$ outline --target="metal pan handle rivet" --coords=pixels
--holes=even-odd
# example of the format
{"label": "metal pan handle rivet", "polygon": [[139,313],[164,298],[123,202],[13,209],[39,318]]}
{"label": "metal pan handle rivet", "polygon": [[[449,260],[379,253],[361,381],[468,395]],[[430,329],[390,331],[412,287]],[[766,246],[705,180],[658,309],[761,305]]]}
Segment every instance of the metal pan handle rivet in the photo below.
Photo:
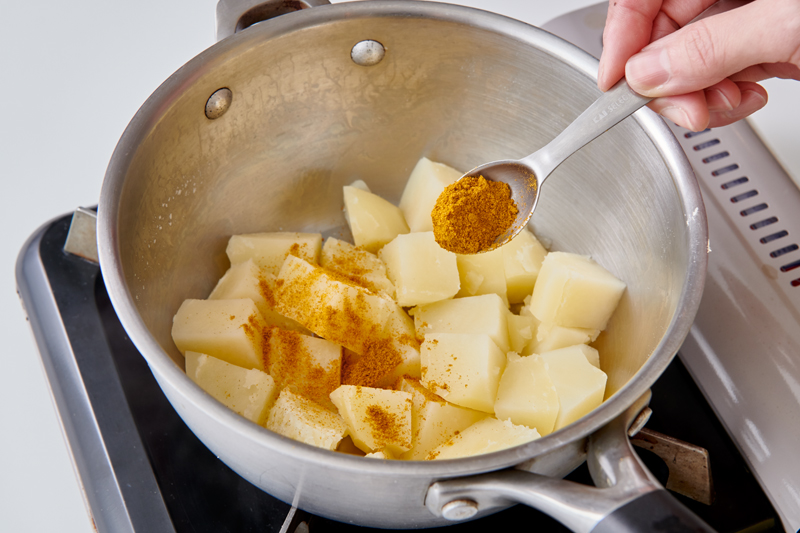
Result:
{"label": "metal pan handle rivet", "polygon": [[227,112],[231,106],[233,95],[231,90],[227,88],[220,88],[211,95],[208,99],[205,106],[205,114],[208,119],[213,120],[219,118]]}
{"label": "metal pan handle rivet", "polygon": [[355,44],[351,50],[351,57],[354,62],[361,66],[373,66],[381,62],[385,55],[385,48],[380,42],[373,40],[364,40]]}
{"label": "metal pan handle rivet", "polygon": [[478,511],[478,505],[475,501],[467,499],[460,499],[449,502],[442,507],[441,513],[443,518],[452,521],[462,521],[473,517]]}

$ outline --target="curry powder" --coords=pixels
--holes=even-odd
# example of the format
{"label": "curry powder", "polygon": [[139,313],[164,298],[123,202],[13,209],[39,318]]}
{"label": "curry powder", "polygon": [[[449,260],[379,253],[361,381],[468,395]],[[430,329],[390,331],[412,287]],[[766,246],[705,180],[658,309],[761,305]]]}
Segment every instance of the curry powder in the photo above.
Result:
{"label": "curry powder", "polygon": [[439,197],[431,214],[433,222],[434,236],[437,243],[444,249],[460,254],[473,254],[495,248],[494,241],[514,223],[519,210],[511,196],[510,187],[506,183],[487,180],[482,176],[478,177],[465,177],[446,187]]}

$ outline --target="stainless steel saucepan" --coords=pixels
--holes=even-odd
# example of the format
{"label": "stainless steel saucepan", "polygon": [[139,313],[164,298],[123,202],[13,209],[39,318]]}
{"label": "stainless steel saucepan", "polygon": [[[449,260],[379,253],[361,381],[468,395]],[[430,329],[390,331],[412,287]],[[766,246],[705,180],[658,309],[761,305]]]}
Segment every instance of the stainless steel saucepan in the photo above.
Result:
{"label": "stainless steel saucepan", "polygon": [[[521,156],[549,141],[597,97],[595,59],[549,33],[508,18],[454,5],[407,1],[356,2],[299,9],[326,2],[251,2],[222,0],[218,8],[221,40],[171,76],[142,106],[120,140],[106,173],[99,206],[98,241],[102,275],[118,316],[177,412],[216,456],[249,481],[281,499],[313,513],[366,526],[409,528],[436,526],[488,514],[522,501],[548,512],[576,531],[605,531],[654,523],[666,512],[675,514],[669,523],[693,524],[646,472],[631,451],[626,432],[648,399],[649,389],[674,356],[688,332],[700,299],[706,266],[707,230],[701,197],[690,166],[668,128],[651,112],[643,109],[591,143],[560,166],[533,218],[536,232],[558,249],[590,255],[629,285],[618,310],[597,344],[608,379],[607,399],[596,411],[566,428],[531,443],[487,455],[448,461],[414,462],[371,460],[320,450],[278,436],[241,418],[208,396],[183,373],[183,360],[169,336],[173,316],[183,299],[205,297],[228,266],[224,248],[230,234],[263,231],[315,231],[338,235],[343,228],[342,186],[360,178],[388,200],[398,200],[413,165],[422,155],[464,170],[484,161]],[[560,479],[587,458],[598,488],[573,485]],[[297,10],[249,27],[262,18],[292,10]]]}

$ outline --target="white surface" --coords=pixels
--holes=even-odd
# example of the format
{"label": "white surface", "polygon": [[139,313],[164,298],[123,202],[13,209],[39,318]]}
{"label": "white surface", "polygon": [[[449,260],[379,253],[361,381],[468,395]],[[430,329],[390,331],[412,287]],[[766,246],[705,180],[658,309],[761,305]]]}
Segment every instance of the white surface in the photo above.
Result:
{"label": "white surface", "polygon": [[[3,430],[0,447],[0,531],[27,532],[57,531],[63,533],[92,531],[54,411],[35,345],[15,293],[14,268],[17,254],[27,237],[46,221],[82,205],[96,204],[105,167],[123,128],[147,96],[180,65],[213,43],[215,0],[187,0],[120,2],[43,0],[39,2],[15,2],[5,6],[0,65],[5,94],[0,131],[0,157],[4,166],[0,183],[6,206],[2,211],[2,258],[0,266],[1,313],[5,343],[4,370],[0,374],[0,414]],[[772,103],[753,120],[796,180],[800,175],[800,151],[796,148],[800,118],[800,83],[776,80],[767,84]],[[475,0],[461,3],[476,7],[490,7],[495,11],[536,24],[595,2],[583,0],[548,2],[544,0]]]}

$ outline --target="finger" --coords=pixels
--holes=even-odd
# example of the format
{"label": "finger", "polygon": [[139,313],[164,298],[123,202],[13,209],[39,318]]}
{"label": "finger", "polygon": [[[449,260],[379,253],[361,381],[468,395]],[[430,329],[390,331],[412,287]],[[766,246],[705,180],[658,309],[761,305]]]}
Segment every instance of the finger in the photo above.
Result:
{"label": "finger", "polygon": [[655,99],[647,105],[654,111],[678,125],[692,131],[702,131],[708,127],[709,119],[709,112],[705,97],[705,93],[701,90],[686,94],[675,96],[664,97]]}
{"label": "finger", "polygon": [[682,0],[665,0],[659,13],[654,21],[651,37],[651,42],[662,38],[685,26],[711,6],[718,2],[715,0],[694,0],[690,1]]}
{"label": "finger", "polygon": [[[733,74],[760,63],[777,61],[788,62],[797,46],[797,34],[785,20],[777,20],[777,16],[794,17],[795,22],[800,22],[800,12],[786,13],[785,3],[777,3],[785,9],[767,9],[772,5],[757,1],[739,8],[691,24],[649,45],[640,53],[632,57],[626,65],[626,76],[633,89],[648,96],[664,96],[692,92],[712,85]],[[766,43],[755,47],[752,43]]]}
{"label": "finger", "polygon": [[639,51],[650,42],[653,21],[658,13],[662,4],[661,0],[619,0],[610,2],[603,34],[603,51],[601,55],[598,76],[598,87],[605,92],[625,74],[625,64],[630,57]]}
{"label": "finger", "polygon": [[601,56],[598,77],[598,85],[601,90],[606,91],[624,75],[624,67],[627,60],[652,41],[673,32],[683,26],[715,2],[714,0],[617,0],[609,3],[607,17],[603,35],[603,51]]}
{"label": "finger", "polygon": [[719,111],[731,111],[740,105],[741,99],[741,94],[739,86],[731,80],[726,78],[720,82],[704,90],[706,103],[710,112]]}
{"label": "finger", "polygon": [[766,90],[758,84],[747,82],[739,84],[741,92],[741,100],[739,105],[731,110],[710,112],[709,127],[719,127],[728,125],[744,118],[759,110],[765,106],[768,100]]}
{"label": "finger", "polygon": [[751,81],[755,82],[773,78],[789,79],[800,80],[800,67],[790,63],[765,63],[749,67],[728,77],[735,81]]}

